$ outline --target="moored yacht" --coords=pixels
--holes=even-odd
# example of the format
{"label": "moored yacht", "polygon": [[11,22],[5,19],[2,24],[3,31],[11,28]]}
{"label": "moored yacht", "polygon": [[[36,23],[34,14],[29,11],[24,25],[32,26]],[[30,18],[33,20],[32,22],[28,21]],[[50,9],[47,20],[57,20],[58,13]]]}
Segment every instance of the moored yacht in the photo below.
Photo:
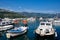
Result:
{"label": "moored yacht", "polygon": [[9,21],[8,23],[4,21],[5,22],[0,22],[0,31],[5,31],[13,28],[13,25],[8,25]]}
{"label": "moored yacht", "polygon": [[26,19],[28,20],[27,21],[29,22],[33,22],[37,19],[32,17],[31,17]]}
{"label": "moored yacht", "polygon": [[7,20],[0,19],[0,31],[3,31],[13,28],[13,25],[11,25],[11,21],[7,21]]}
{"label": "moored yacht", "polygon": [[27,32],[28,27],[24,27],[22,26],[20,27],[15,27],[14,29],[10,30],[7,31],[6,35],[11,37],[15,37],[16,36],[21,35]]}
{"label": "moored yacht", "polygon": [[53,25],[58,26],[60,26],[60,19],[55,20],[53,21]]}
{"label": "moored yacht", "polygon": [[35,30],[35,33],[41,36],[45,36],[54,35],[55,33],[55,31],[52,25],[52,22],[40,22],[40,23],[39,27]]}
{"label": "moored yacht", "polygon": [[40,16],[39,21],[43,21],[44,20],[42,16],[41,18]]}

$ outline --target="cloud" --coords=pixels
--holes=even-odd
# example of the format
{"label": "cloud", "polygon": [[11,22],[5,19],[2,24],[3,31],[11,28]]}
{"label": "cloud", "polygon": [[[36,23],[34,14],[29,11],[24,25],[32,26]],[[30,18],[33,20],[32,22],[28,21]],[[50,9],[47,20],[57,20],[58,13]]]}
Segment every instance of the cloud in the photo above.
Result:
{"label": "cloud", "polygon": [[41,11],[39,12],[48,13],[55,13],[55,11],[49,10],[44,10],[46,11]]}
{"label": "cloud", "polygon": [[22,9],[21,12],[28,12],[32,13],[30,12],[42,13],[57,13],[57,11],[49,10],[39,10],[27,9]]}

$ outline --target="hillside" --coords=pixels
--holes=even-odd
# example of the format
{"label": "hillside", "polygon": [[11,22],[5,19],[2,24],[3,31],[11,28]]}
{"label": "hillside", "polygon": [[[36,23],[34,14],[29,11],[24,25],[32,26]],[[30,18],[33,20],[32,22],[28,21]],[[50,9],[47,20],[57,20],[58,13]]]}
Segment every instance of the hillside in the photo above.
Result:
{"label": "hillside", "polygon": [[11,18],[15,18],[26,17],[22,15],[17,13],[18,12],[15,12],[3,9],[0,9],[0,18],[8,17]]}
{"label": "hillside", "polygon": [[[0,18],[8,17],[11,18],[15,18],[28,17],[43,17],[47,18],[47,17],[51,18],[52,17],[56,17],[57,16],[55,12],[55,14],[45,13],[38,13],[30,12],[32,13],[26,12],[16,12],[8,10],[2,9],[0,9]],[[59,18],[60,18],[60,13],[57,13]]]}
{"label": "hillside", "polygon": [[56,15],[56,14],[44,13],[32,13],[26,12],[22,12],[19,14],[29,17],[46,17],[44,18],[51,17],[55,17]]}

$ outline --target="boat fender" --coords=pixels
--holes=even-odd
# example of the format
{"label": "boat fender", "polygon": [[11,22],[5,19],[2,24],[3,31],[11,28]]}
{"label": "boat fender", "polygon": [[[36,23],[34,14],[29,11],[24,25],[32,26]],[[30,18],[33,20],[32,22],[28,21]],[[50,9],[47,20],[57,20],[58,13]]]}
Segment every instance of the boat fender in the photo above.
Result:
{"label": "boat fender", "polygon": [[10,36],[11,38],[10,33],[6,33],[6,36],[9,40]]}
{"label": "boat fender", "polygon": [[58,36],[56,31],[55,33],[55,37],[57,37]]}

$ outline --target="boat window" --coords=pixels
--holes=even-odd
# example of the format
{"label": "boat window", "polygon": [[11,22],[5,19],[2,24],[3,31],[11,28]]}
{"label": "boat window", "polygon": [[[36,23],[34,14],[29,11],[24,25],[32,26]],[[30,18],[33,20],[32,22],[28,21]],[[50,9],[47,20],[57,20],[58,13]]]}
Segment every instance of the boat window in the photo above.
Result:
{"label": "boat window", "polygon": [[48,23],[46,23],[46,25],[51,25]]}
{"label": "boat window", "polygon": [[43,23],[41,23],[41,25],[46,25]]}
{"label": "boat window", "polygon": [[10,21],[10,23],[11,23],[11,22]]}
{"label": "boat window", "polygon": [[7,22],[6,22],[7,24],[9,23]]}
{"label": "boat window", "polygon": [[5,22],[1,23],[4,24],[5,24]]}

